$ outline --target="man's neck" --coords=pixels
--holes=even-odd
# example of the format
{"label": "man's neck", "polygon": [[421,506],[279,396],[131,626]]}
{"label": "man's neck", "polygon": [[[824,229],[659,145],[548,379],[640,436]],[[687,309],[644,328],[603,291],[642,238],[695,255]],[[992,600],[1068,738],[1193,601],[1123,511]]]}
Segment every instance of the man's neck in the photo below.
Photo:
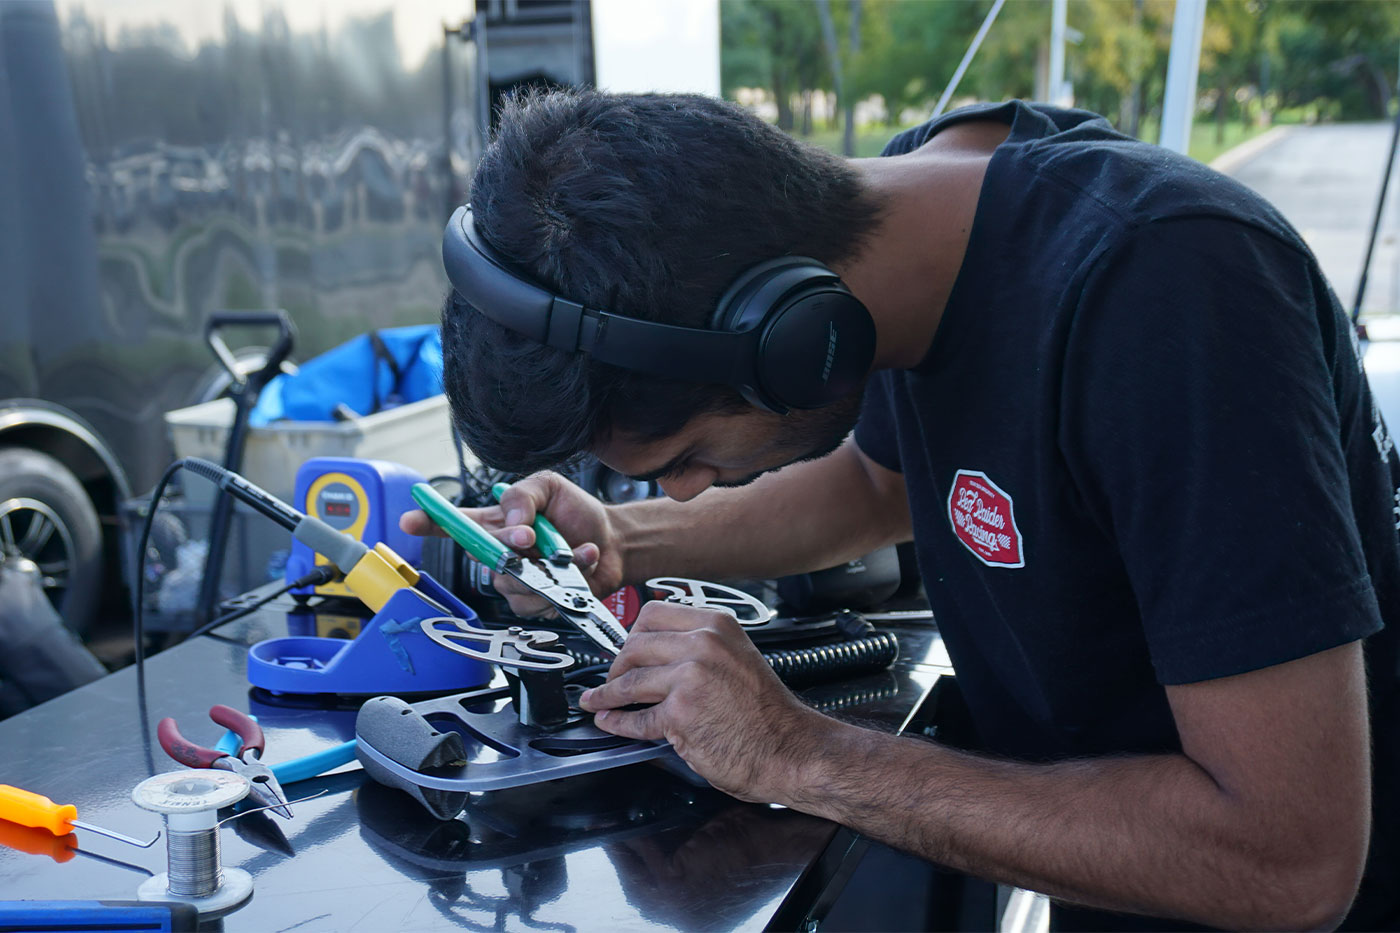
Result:
{"label": "man's neck", "polygon": [[992,152],[1010,131],[1006,125],[992,122],[969,122],[945,129],[919,150],[897,157],[856,160],[852,163],[885,204],[885,214],[859,255],[836,271],[871,312],[878,330],[874,369],[909,368],[919,364],[929,350],[963,262],[985,172]]}

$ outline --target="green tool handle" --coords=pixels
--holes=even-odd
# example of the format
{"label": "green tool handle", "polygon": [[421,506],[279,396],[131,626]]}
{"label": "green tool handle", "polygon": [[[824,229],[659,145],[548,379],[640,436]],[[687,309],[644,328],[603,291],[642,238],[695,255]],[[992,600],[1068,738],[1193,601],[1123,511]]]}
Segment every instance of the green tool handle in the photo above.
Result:
{"label": "green tool handle", "polygon": [[496,571],[502,570],[516,555],[481,526],[465,515],[434,489],[426,483],[417,483],[411,489],[411,495],[416,504],[440,527],[475,559]]}
{"label": "green tool handle", "polygon": [[[537,512],[532,526],[536,533],[536,546],[544,557],[554,559],[559,554],[563,560],[572,560],[572,552],[565,538],[543,514]],[[491,489],[498,504],[504,492],[510,487],[505,483],[496,483]]]}

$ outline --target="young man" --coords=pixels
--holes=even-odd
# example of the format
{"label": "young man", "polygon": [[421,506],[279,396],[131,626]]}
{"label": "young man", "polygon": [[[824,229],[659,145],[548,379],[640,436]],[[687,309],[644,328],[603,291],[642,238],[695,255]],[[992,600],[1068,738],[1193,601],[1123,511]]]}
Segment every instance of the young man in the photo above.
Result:
{"label": "young man", "polygon": [[[724,791],[821,815],[941,864],[1055,896],[1059,926],[1275,928],[1392,924],[1397,652],[1390,621],[1397,611],[1400,461],[1369,395],[1349,325],[1302,241],[1265,202],[1197,163],[1119,135],[1100,117],[1016,102],[961,110],[896,137],[882,159],[843,161],[798,143],[736,108],[711,99],[568,92],[511,102],[472,185],[471,231],[514,274],[558,295],[545,338],[511,317],[510,302],[449,300],[444,313],[445,383],[459,429],[483,461],[518,472],[541,469],[586,449],[627,475],[656,477],[670,498],[606,508],[551,472],[530,476],[480,516],[516,547],[533,543],[529,520],[542,510],[562,529],[600,593],[663,572],[714,578],[772,576],[828,566],[912,536],[936,618],[988,755],[975,755],[840,724],[805,708],[779,682],[726,616],[653,603],[638,621],[606,684],[583,696],[603,730],[670,741],[692,767]],[[584,308],[670,325],[723,330],[741,296],[725,292],[752,267],[788,255],[826,264],[869,312],[874,340],[847,390],[788,412],[769,384],[720,359],[710,377],[682,352],[618,355],[620,326]],[[847,357],[832,323],[826,361]],[[422,514],[409,513],[405,528],[428,531]],[[572,336],[552,347],[561,320]]]}

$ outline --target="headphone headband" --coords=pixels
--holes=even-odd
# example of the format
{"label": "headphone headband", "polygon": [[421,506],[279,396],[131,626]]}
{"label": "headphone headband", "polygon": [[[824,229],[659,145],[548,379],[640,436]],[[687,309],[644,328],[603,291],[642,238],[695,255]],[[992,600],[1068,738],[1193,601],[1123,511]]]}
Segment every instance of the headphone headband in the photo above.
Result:
{"label": "headphone headband", "polygon": [[[504,327],[564,352],[584,352],[603,363],[668,379],[731,385],[758,407],[784,414],[790,407],[816,408],[848,393],[867,374],[874,349],[874,329],[868,313],[830,270],[813,260],[788,256],[756,266],[740,278],[721,301],[716,328],[707,329],[666,325],[590,308],[544,288],[517,272],[484,240],[475,224],[469,204],[456,209],[447,226],[443,243],[443,263],[452,286],[475,310]],[[819,315],[836,314],[841,318],[839,355],[837,323],[823,319],[821,332],[810,340],[792,330],[816,331],[787,313],[803,301]],[[769,337],[777,331],[782,345],[769,350]],[[774,327],[790,317],[799,327]],[[769,365],[766,379],[764,357],[779,361]],[[842,306],[833,311],[833,299]]]}
{"label": "headphone headband", "polygon": [[473,220],[469,204],[458,208],[449,222],[443,246],[443,262],[451,284],[474,309],[502,326],[563,352],[584,352],[609,365],[687,381],[729,383],[729,377],[738,373],[748,341],[740,334],[662,324],[592,309],[549,291],[511,270],[505,260],[483,239]]}

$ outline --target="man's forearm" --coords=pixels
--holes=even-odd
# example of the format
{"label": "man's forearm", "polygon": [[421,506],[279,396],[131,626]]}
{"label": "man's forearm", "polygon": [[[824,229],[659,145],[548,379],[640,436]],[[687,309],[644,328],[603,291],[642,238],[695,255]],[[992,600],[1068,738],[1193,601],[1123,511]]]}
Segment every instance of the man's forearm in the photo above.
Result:
{"label": "man's forearm", "polygon": [[1038,765],[987,759],[916,739],[893,737],[844,724],[826,726],[816,753],[783,804],[830,819],[899,848],[962,871],[1102,909],[1167,916],[1235,928],[1311,926],[1335,922],[1335,909],[1316,896],[1308,875],[1318,856],[1301,838],[1261,849],[1260,814],[1248,813],[1191,760],[1180,754],[1150,755]]}
{"label": "man's forearm", "polygon": [[715,579],[772,577],[837,565],[887,544],[910,538],[908,509],[901,482],[896,490],[891,480],[898,474],[871,475],[869,466],[850,442],[821,460],[797,463],[738,488],[712,488],[689,502],[656,499],[615,507],[613,518],[623,541],[626,582],[636,583],[657,575],[682,574]]}

